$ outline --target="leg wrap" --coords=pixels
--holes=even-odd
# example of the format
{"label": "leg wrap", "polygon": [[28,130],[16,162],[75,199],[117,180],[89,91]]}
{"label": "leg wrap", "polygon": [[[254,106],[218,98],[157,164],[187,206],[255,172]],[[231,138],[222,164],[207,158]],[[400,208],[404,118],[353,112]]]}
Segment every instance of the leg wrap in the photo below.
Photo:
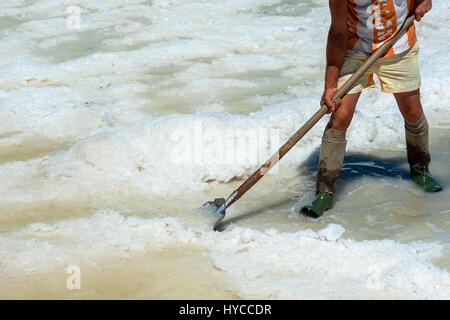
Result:
{"label": "leg wrap", "polygon": [[339,177],[341,169],[342,168],[347,141],[345,137],[347,131],[339,131],[331,129],[328,124],[323,135],[319,159],[319,164],[317,176],[316,193],[325,192],[334,193],[335,185]]}
{"label": "leg wrap", "polygon": [[429,129],[426,117],[423,113],[421,117],[418,121],[411,121],[405,120],[405,131],[407,152],[407,156],[408,162],[411,167],[427,167],[430,162],[429,143]]}

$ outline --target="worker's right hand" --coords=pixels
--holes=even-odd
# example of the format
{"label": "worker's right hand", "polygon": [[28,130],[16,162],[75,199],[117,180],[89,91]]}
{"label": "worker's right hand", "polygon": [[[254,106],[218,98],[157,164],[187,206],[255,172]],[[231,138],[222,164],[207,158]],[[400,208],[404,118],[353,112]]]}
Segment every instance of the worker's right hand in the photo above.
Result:
{"label": "worker's right hand", "polygon": [[332,100],[332,99],[337,90],[337,88],[325,88],[322,96],[320,105],[326,104],[328,108],[328,114],[332,112],[334,113],[340,105],[341,104],[341,100],[342,99],[338,98],[333,101]]}

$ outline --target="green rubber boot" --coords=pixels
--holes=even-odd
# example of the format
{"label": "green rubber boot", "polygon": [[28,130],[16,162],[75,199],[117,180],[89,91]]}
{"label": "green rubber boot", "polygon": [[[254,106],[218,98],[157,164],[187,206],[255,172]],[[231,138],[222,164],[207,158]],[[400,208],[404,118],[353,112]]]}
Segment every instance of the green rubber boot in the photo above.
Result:
{"label": "green rubber boot", "polygon": [[323,215],[323,213],[327,210],[332,208],[333,196],[331,193],[325,192],[320,192],[312,203],[313,204],[305,206],[299,211],[302,213],[307,216],[314,218],[318,218]]}
{"label": "green rubber boot", "polygon": [[431,176],[431,174],[428,169],[428,166],[424,167],[417,167],[413,166],[412,168],[411,166],[410,174],[412,179],[416,184],[420,186],[427,192],[436,192],[441,190],[442,189],[438,182]]}

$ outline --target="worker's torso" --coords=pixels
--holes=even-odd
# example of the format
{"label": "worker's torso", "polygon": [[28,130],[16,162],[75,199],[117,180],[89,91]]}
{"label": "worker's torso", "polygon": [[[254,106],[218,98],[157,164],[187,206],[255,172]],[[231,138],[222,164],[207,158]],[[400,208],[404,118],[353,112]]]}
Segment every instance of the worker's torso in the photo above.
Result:
{"label": "worker's torso", "polygon": [[[412,11],[414,0],[348,0],[348,17],[347,22],[349,30],[349,34],[347,48],[359,53],[369,55],[384,43],[395,35],[402,25],[410,11]],[[414,24],[409,27],[407,31],[393,46],[384,56],[391,56],[405,51],[413,46],[416,40]]]}

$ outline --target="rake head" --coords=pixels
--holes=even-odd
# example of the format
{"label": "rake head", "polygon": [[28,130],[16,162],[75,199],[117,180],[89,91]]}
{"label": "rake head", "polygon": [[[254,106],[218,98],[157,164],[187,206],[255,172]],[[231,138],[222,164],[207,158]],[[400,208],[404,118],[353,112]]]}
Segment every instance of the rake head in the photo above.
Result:
{"label": "rake head", "polygon": [[225,214],[225,210],[226,206],[225,203],[227,201],[223,198],[217,198],[213,201],[209,201],[203,204],[202,207],[203,208],[213,208],[214,212],[222,216],[226,215]]}
{"label": "rake head", "polygon": [[228,206],[232,204],[233,201],[238,194],[239,193],[235,190],[226,200],[223,198],[217,198],[213,201],[209,201],[203,204],[201,208],[212,208],[215,212],[217,214],[220,216],[216,223],[215,222],[214,229],[216,231],[221,231],[219,227],[220,222],[225,218],[225,211]]}
{"label": "rake head", "polygon": [[222,231],[219,227],[220,224],[225,217],[226,201],[224,198],[217,198],[213,201],[209,201],[203,204],[201,208],[212,208],[214,211],[219,217],[214,226],[213,230],[216,231]]}

